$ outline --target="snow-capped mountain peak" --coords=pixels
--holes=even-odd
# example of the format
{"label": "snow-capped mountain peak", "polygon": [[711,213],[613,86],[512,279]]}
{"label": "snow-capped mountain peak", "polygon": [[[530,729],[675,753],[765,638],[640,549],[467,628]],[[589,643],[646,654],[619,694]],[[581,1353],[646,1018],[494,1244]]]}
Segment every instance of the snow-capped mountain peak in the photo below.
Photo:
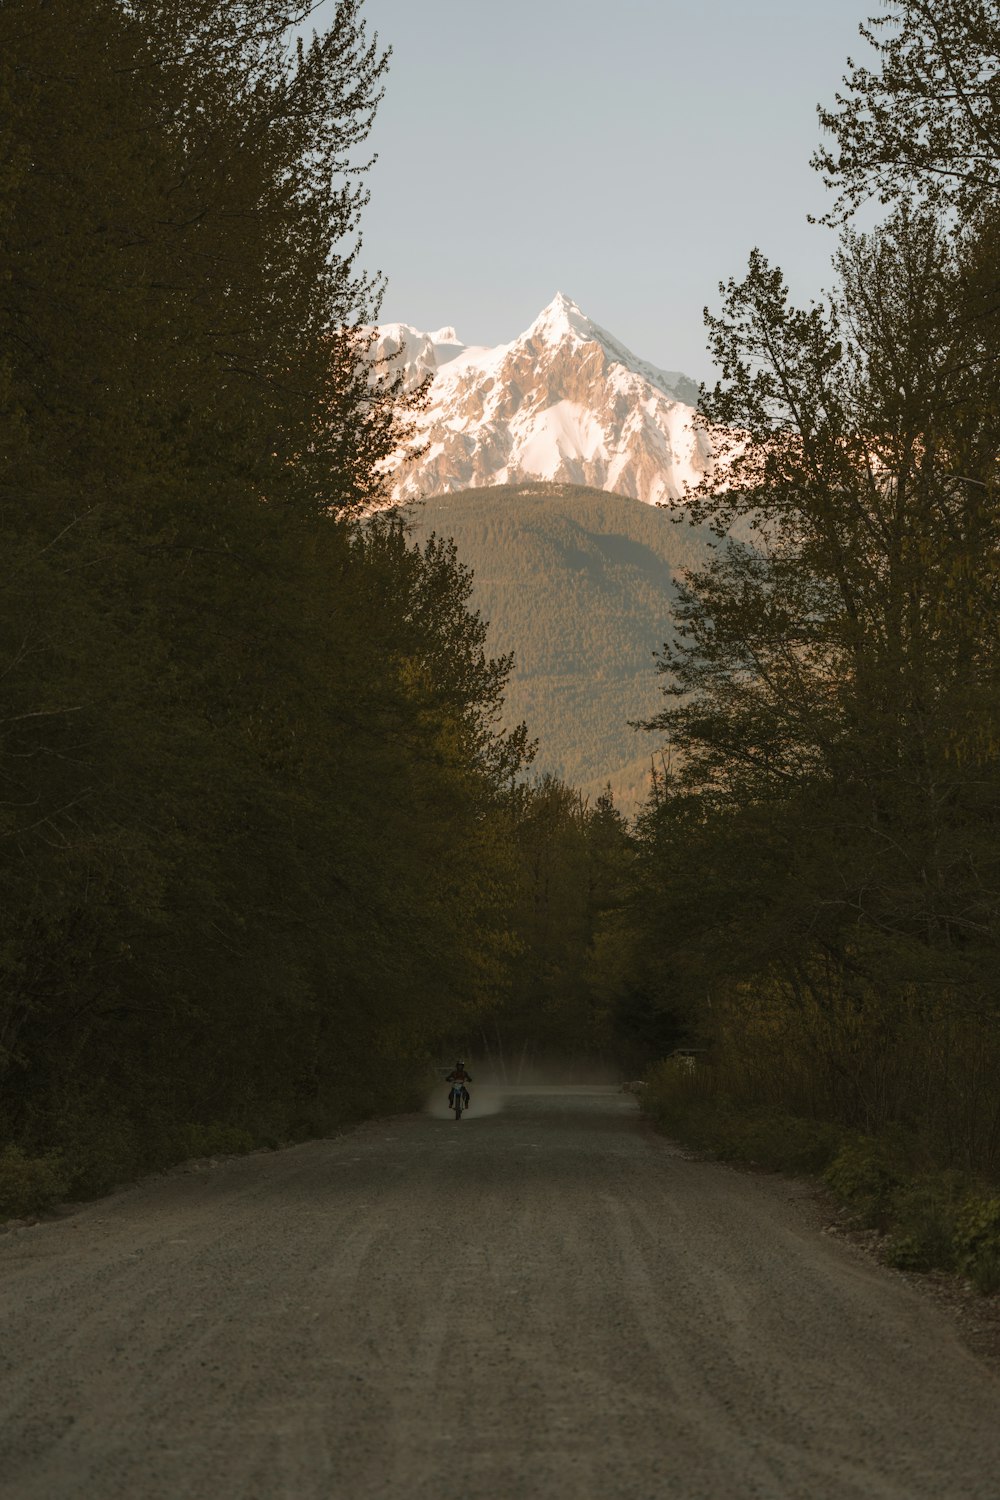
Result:
{"label": "snow-capped mountain peak", "polygon": [[568,338],[586,342],[600,335],[601,331],[582,311],[577,304],[560,291],[539,314],[522,337],[527,341],[552,345],[560,343]]}
{"label": "snow-capped mountain peak", "polygon": [[518,339],[493,348],[465,346],[450,326],[426,334],[406,324],[382,325],[374,347],[375,356],[394,370],[402,365],[408,387],[432,376],[429,405],[420,418],[413,445],[399,451],[392,461],[394,499],[403,500],[447,491],[536,479],[581,484],[626,494],[650,503],[674,501],[704,473],[709,458],[704,436],[691,426],[697,388],[686,376],[648,364],[595,322],[560,291]]}

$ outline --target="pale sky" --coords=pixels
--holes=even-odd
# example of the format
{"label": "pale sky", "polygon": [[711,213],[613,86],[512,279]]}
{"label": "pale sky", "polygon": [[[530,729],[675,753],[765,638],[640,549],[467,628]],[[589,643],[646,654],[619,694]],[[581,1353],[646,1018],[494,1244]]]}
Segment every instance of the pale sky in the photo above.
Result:
{"label": "pale sky", "polygon": [[741,274],[754,244],[785,269],[799,299],[818,294],[830,278],[831,232],[805,222],[827,199],[807,160],[820,137],[814,106],[832,101],[850,55],[867,56],[857,23],[882,6],[875,0],[500,0],[365,0],[364,17],[393,52],[384,100],[371,144],[379,154],[364,224],[364,262],[389,277],[381,320],[407,322],[427,331],[452,323],[465,343],[504,343],[519,334],[559,289],[644,358],[702,379],[710,377],[701,309],[718,305],[718,281]]}

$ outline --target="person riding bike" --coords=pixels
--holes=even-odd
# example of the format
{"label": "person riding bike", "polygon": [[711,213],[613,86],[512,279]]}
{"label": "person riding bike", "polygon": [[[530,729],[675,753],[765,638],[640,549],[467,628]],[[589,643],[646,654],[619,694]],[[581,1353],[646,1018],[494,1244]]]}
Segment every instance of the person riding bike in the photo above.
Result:
{"label": "person riding bike", "polygon": [[466,1072],[464,1061],[457,1060],[453,1071],[447,1076],[446,1081],[453,1085],[449,1095],[449,1107],[451,1107],[453,1096],[461,1088],[463,1107],[467,1109],[471,1100],[466,1084],[472,1081],[471,1075]]}

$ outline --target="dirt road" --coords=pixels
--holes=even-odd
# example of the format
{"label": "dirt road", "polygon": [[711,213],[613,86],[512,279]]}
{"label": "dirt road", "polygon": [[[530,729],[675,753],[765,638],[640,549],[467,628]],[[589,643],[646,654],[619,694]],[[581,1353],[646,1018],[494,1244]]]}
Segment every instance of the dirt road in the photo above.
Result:
{"label": "dirt road", "polygon": [[339,1139],[171,1175],[0,1240],[0,1493],[8,1500],[480,1500],[964,1500],[1000,1498],[1000,1383],[962,1347],[946,1319],[902,1283],[820,1232],[796,1185],[689,1160],[645,1128],[628,1096],[594,1088],[521,1094],[487,1118],[404,1117]]}

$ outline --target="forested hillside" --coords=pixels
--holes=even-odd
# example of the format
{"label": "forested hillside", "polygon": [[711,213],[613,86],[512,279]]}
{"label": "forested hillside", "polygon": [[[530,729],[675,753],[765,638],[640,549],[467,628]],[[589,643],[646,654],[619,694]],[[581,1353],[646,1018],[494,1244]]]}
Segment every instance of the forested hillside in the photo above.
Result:
{"label": "forested hillside", "polygon": [[629,722],[652,716],[659,698],[654,656],[669,634],[678,573],[704,563],[712,537],[706,529],[679,523],[676,511],[645,505],[629,497],[574,486],[533,484],[457,492],[428,499],[406,511],[417,538],[435,533],[455,539],[459,558],[473,570],[473,602],[490,624],[492,637],[514,653],[514,669],[506,692],[509,723],[526,720],[538,743],[535,770],[550,772],[594,798],[609,781],[619,805],[632,812],[648,794],[651,764],[663,739],[638,733]]}

